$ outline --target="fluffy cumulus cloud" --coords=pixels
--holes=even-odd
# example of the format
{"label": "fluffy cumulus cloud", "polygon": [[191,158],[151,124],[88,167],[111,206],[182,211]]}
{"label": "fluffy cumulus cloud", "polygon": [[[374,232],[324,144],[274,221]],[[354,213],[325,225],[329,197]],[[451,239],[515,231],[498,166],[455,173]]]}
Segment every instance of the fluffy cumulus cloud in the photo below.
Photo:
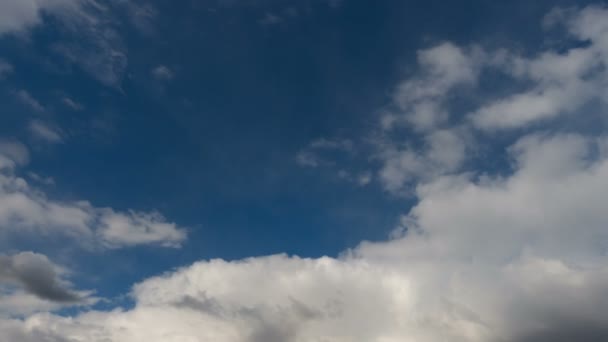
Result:
{"label": "fluffy cumulus cloud", "polygon": [[572,113],[592,99],[605,100],[608,77],[606,70],[606,62],[608,55],[608,24],[605,19],[608,14],[607,8],[589,7],[578,13],[570,11],[557,10],[549,15],[551,26],[564,24],[572,38],[588,43],[581,47],[574,48],[562,53],[548,51],[530,58],[513,55],[506,56],[504,62],[499,65],[500,69],[517,79],[529,81],[533,84],[529,89],[487,103],[472,114],[472,119],[475,125],[485,130],[518,128],[528,124],[552,118],[564,113]]}
{"label": "fluffy cumulus cloud", "polygon": [[[535,53],[523,54],[502,49],[491,50],[475,45],[461,47],[448,42],[442,43],[418,52],[419,70],[397,86],[391,102],[383,112],[378,131],[373,139],[381,165],[376,175],[386,190],[394,194],[411,193],[417,182],[431,179],[437,176],[462,172],[464,165],[475,157],[479,146],[486,142],[475,141],[474,137],[484,134],[486,139],[494,132],[528,128],[534,125],[541,127],[566,114],[579,114],[590,102],[605,108],[608,85],[607,61],[608,57],[608,8],[593,6],[580,10],[568,10],[556,9],[547,15],[544,26],[548,30],[565,30],[567,35],[560,51],[549,49]],[[478,96],[480,80],[489,83],[497,74],[511,81],[508,86],[495,92],[484,91],[482,96]],[[450,105],[456,97],[473,109],[467,110]],[[570,49],[562,49],[572,43]]]}
{"label": "fluffy cumulus cloud", "polygon": [[170,247],[177,247],[186,239],[186,230],[167,220],[160,214],[155,212],[150,213],[133,211],[122,212],[107,208],[96,207],[86,201],[72,202],[61,202],[50,199],[41,191],[32,186],[24,179],[17,175],[19,165],[27,163],[29,156],[27,148],[18,142],[0,142],[0,234],[34,234],[40,236],[65,236],[74,238],[85,246],[94,248],[103,246],[112,248],[145,244],[154,244]]}
{"label": "fluffy cumulus cloud", "polygon": [[[398,86],[392,123],[380,126],[383,133],[374,156],[381,161],[380,179],[388,190],[397,191],[410,181],[418,202],[407,212],[390,240],[383,242],[365,242],[335,258],[304,259],[283,254],[229,262],[221,260],[204,261],[148,279],[133,287],[134,308],[105,311],[89,310],[69,318],[43,312],[22,318],[0,319],[0,330],[10,342],[55,341],[282,342],[438,342],[552,342],[608,340],[608,241],[606,201],[608,190],[608,134],[582,131],[557,132],[546,125],[539,131],[534,124],[572,112],[584,119],[590,117],[583,108],[606,93],[605,74],[608,11],[597,6],[578,11],[553,12],[547,22],[566,26],[573,37],[589,44],[563,52],[549,52],[526,58],[507,52],[485,52],[477,48],[463,48],[447,43],[420,53],[421,73]],[[154,232],[163,236],[176,228],[154,214],[122,213],[95,208],[85,203],[62,204],[50,201],[11,173],[17,162],[7,157],[0,164],[4,166],[0,202],[12,196],[17,199],[0,208],[21,208],[12,203],[33,205],[37,211],[11,213],[18,223],[28,227],[73,227],[78,234],[95,234],[111,245],[115,236],[141,240],[140,234]],[[527,90],[482,102],[479,108],[461,115],[459,124],[450,124],[449,94],[475,88],[481,68],[495,68],[531,86]],[[508,170],[499,174],[481,172],[467,166],[467,157],[489,130],[521,128],[519,136],[501,148],[510,164]],[[334,140],[322,140],[309,146],[310,151],[350,150],[353,144]],[[403,126],[421,136],[415,147],[404,147],[392,138]],[[10,270],[8,277],[36,296],[18,272]],[[563,99],[590,87],[593,91],[572,103]],[[6,148],[16,155],[24,155],[14,143]],[[418,104],[437,106],[419,113]],[[54,220],[73,218],[59,226]],[[537,95],[544,99],[531,101]]]}

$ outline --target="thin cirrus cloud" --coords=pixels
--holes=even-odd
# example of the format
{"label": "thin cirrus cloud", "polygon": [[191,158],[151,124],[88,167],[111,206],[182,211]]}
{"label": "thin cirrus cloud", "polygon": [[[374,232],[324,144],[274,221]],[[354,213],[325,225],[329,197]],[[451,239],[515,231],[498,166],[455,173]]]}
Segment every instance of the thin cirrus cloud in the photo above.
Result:
{"label": "thin cirrus cloud", "polygon": [[63,132],[57,127],[48,123],[46,123],[40,120],[31,120],[28,125],[28,129],[30,133],[33,137],[37,139],[45,142],[54,144],[63,142]]}
{"label": "thin cirrus cloud", "polygon": [[27,91],[22,89],[23,90],[16,91],[15,93],[16,99],[24,105],[36,112],[44,112],[45,108],[32,94]]}
{"label": "thin cirrus cloud", "polygon": [[[119,8],[129,19],[128,24],[150,30],[154,10],[149,4],[141,5],[120,0],[8,0],[0,2],[0,36],[22,33],[45,22],[45,16],[51,16],[61,21],[61,40],[53,44],[54,51],[99,82],[109,87],[120,88],[124,74],[128,65],[128,50],[123,38],[119,32],[118,27],[123,24],[119,16],[114,13],[114,9]],[[0,77],[4,72],[0,71]]]}
{"label": "thin cirrus cloud", "polygon": [[[572,56],[591,48],[593,55],[602,54],[608,20],[608,10],[601,7],[590,7],[577,11],[568,11],[558,20],[580,39],[590,41],[589,46],[560,53],[549,51],[527,60],[507,51],[498,53],[459,47],[450,43],[421,52],[421,73],[398,90],[394,124],[407,126],[422,137],[422,150],[402,148],[388,136],[381,136],[373,156],[381,162],[379,173],[407,150],[414,154],[389,176],[380,177],[385,186],[413,163],[420,166],[405,179],[390,184],[398,192],[408,181],[415,182],[413,189],[417,202],[404,216],[390,241],[364,242],[338,256],[306,259],[282,254],[230,262],[221,260],[202,261],[146,280],[133,286],[132,294],[136,304],[132,308],[107,311],[88,310],[71,318],[50,314],[33,314],[21,319],[0,319],[0,329],[10,341],[143,341],[294,342],[315,341],[340,342],[394,341],[527,342],[608,341],[608,316],[604,315],[608,300],[608,213],[604,206],[608,185],[608,135],[601,133],[552,131],[550,126],[534,129],[540,121],[556,119],[572,110],[585,118],[586,112],[578,110],[597,98],[585,97],[574,107],[552,102],[547,116],[544,106],[532,105],[522,121],[519,112],[495,104],[512,102],[520,106],[522,93],[491,96],[458,122],[401,117],[418,116],[412,103],[436,100],[440,109],[450,115],[450,107],[442,96],[463,86],[474,92],[478,68],[498,68],[512,77],[534,82],[529,91],[536,95],[540,88],[578,89],[579,82],[590,82],[605,93],[603,67],[591,77],[581,77]],[[465,164],[471,150],[487,142],[488,136],[475,133],[516,127],[521,129],[502,152],[512,165],[508,174],[488,174]],[[482,64],[467,63],[471,51]],[[395,129],[380,123],[379,131]],[[125,219],[113,227],[130,226]],[[474,69],[453,71],[474,64]],[[597,62],[604,66],[606,55]],[[344,145],[323,143],[323,147]],[[496,121],[493,112],[502,114]],[[382,155],[385,150],[397,153]],[[145,215],[142,220],[155,220]]]}

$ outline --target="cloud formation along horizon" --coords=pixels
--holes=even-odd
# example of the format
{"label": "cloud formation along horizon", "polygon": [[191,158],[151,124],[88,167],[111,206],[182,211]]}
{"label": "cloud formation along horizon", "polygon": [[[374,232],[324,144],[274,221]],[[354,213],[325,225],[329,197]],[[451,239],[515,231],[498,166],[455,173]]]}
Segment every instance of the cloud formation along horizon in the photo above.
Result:
{"label": "cloud formation along horizon", "polygon": [[[608,190],[608,136],[569,132],[523,130],[536,122],[580,109],[605,91],[608,32],[608,10],[595,6],[579,11],[553,12],[579,39],[591,41],[588,46],[558,54],[550,51],[528,61],[502,53],[483,60],[514,67],[512,75],[535,82],[529,91],[490,100],[465,118],[471,122],[453,128],[440,118],[404,120],[428,137],[447,132],[465,136],[472,130],[520,129],[524,132],[504,152],[511,162],[512,173],[497,175],[460,169],[463,162],[443,162],[452,156],[431,156],[456,143],[446,135],[438,137],[423,154],[414,154],[428,171],[427,160],[447,167],[424,178],[425,171],[418,171],[410,176],[421,182],[414,188],[418,203],[402,218],[403,230],[397,230],[390,241],[372,243],[366,242],[336,258],[305,259],[280,254],[229,262],[221,260],[204,261],[145,280],[133,287],[134,308],[105,311],[90,310],[70,318],[47,313],[32,315],[23,319],[0,319],[0,329],[9,341],[64,341],[275,342],[411,341],[500,342],[599,341],[608,339],[608,317],[603,313],[608,303],[608,215],[604,204]],[[462,70],[466,58],[465,48],[446,43],[420,54],[431,68],[422,85],[408,88],[422,90],[406,96],[402,115],[408,115],[409,103],[432,102],[455,86],[470,85],[477,71],[452,73],[454,67]],[[580,103],[562,103],[560,94],[570,96],[571,92],[584,95]],[[595,57],[592,78],[586,63],[578,64],[580,55]],[[591,83],[595,88],[593,94],[583,92]],[[405,180],[393,183],[397,191]]]}

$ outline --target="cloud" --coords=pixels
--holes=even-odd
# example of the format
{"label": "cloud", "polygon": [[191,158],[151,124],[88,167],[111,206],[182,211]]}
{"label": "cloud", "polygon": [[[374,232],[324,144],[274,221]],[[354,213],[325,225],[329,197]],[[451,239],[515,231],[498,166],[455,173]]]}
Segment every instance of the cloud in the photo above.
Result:
{"label": "cloud", "polygon": [[296,156],[296,163],[301,166],[308,167],[318,167],[320,163],[317,156],[314,154],[310,152],[306,151],[300,151]]}
{"label": "cloud", "polygon": [[14,69],[12,65],[4,60],[2,59],[0,59],[0,79],[3,79],[7,75],[13,72]]}
{"label": "cloud", "polygon": [[93,291],[74,290],[70,282],[65,279],[69,274],[68,270],[51,262],[46,256],[31,252],[22,252],[11,255],[0,255],[0,318],[22,317],[39,312],[49,312],[71,307],[88,307],[98,302],[99,298],[93,297]]}
{"label": "cloud", "polygon": [[165,247],[179,247],[181,243],[185,240],[186,234],[184,230],[179,228],[175,223],[167,222],[161,214],[156,212],[149,213],[130,211],[127,213],[121,213],[108,208],[99,211],[99,225],[98,232],[107,246],[114,247],[130,246],[141,244],[151,244],[155,243]]}
{"label": "cloud", "polygon": [[373,177],[369,170],[354,170],[354,168],[341,168],[335,169],[338,164],[335,160],[352,160],[356,158],[358,154],[357,147],[353,141],[349,139],[335,139],[319,138],[309,143],[306,147],[300,150],[296,155],[295,161],[300,167],[313,168],[323,167],[332,169],[333,167],[338,179],[350,182],[359,186],[364,186],[370,183]]}
{"label": "cloud", "polygon": [[14,283],[22,287],[28,292],[41,299],[53,302],[68,303],[80,301],[82,298],[76,293],[68,289],[60,278],[58,273],[59,268],[48,260],[46,256],[29,252],[23,252],[12,256],[0,255],[0,283]]}
{"label": "cloud", "polygon": [[258,21],[261,25],[268,25],[268,26],[282,23],[284,20],[283,18],[277,15],[270,12],[266,12],[263,18]]}
{"label": "cloud", "polygon": [[81,1],[76,0],[7,0],[0,2],[0,35],[23,30],[39,24],[42,20],[42,14],[46,12],[52,12],[64,9],[75,5]]}
{"label": "cloud", "polygon": [[73,110],[78,111],[82,110],[85,107],[80,103],[79,103],[68,97],[64,97],[63,99],[62,97],[62,103],[66,106]]}
{"label": "cloud", "polygon": [[448,42],[418,52],[418,61],[420,69],[417,74],[398,85],[393,95],[393,103],[394,109],[389,110],[382,118],[382,125],[384,129],[391,129],[396,125],[411,124],[416,130],[424,131],[435,128],[446,121],[448,113],[444,107],[447,93],[459,87],[474,85],[477,81],[478,75],[482,65],[484,56],[482,51],[477,47],[465,49]]}
{"label": "cloud", "polygon": [[[478,45],[458,46],[450,42],[443,42],[417,52],[418,68],[396,86],[389,103],[381,109],[378,126],[368,137],[358,144],[374,151],[373,159],[380,162],[375,173],[384,189],[393,194],[411,196],[416,183],[430,181],[437,177],[461,172],[467,163],[475,163],[478,150],[483,148],[483,144],[476,140],[479,135],[495,131],[529,128],[533,125],[548,124],[562,115],[576,113],[587,105],[597,102],[605,106],[608,93],[608,44],[605,38],[608,33],[608,8],[591,6],[580,10],[553,10],[545,19],[545,29],[565,28],[568,35],[563,43],[568,48],[557,51],[550,48],[526,55],[503,49],[488,49]],[[333,165],[341,161],[334,155],[321,155],[312,145],[297,154],[298,164],[305,166]],[[497,74],[511,81],[507,87],[497,84],[497,90],[483,93],[479,87],[482,81],[496,83],[491,77]],[[452,103],[456,97],[463,105],[459,108]],[[348,169],[344,164],[340,169]]]}
{"label": "cloud", "polygon": [[305,148],[299,151],[296,156],[296,161],[300,166],[307,167],[317,167],[321,165],[325,165],[332,164],[332,161],[326,156],[329,154],[343,154],[352,155],[356,153],[354,143],[349,139],[332,139],[320,138],[313,141]]}
{"label": "cloud", "polygon": [[96,2],[90,2],[74,11],[63,13],[61,17],[64,23],[62,39],[55,44],[54,50],[95,79],[108,87],[120,88],[123,76],[128,66],[127,47],[124,42],[118,26],[119,21],[111,6]]}
{"label": "cloud", "polygon": [[131,1],[123,1],[122,5],[126,7],[126,10],[131,20],[131,23],[141,32],[145,34],[150,34],[154,33],[155,29],[155,20],[159,14],[157,9],[152,4],[148,3],[139,3]]}
{"label": "cloud", "polygon": [[175,76],[173,71],[166,66],[162,65],[159,65],[152,70],[152,74],[157,80],[166,81],[172,80]]}
{"label": "cloud", "polygon": [[57,27],[60,31],[59,40],[53,43],[55,51],[100,82],[108,86],[118,88],[128,64],[127,50],[119,30],[119,18],[121,11],[129,13],[132,17],[133,24],[139,27],[146,27],[151,9],[147,12],[143,10],[144,6],[140,6],[119,0],[100,1],[96,0],[4,0],[0,6],[0,35],[23,32],[37,25],[42,24],[44,15],[51,15],[63,24]]}
{"label": "cloud", "polygon": [[[0,330],[13,341],[128,341],[306,342],[429,341],[478,342],[608,341],[608,242],[606,200],[608,189],[608,135],[604,132],[554,132],[550,128],[515,131],[513,140],[495,148],[511,165],[500,172],[487,171],[466,162],[472,147],[496,142],[481,132],[498,129],[476,124],[479,111],[465,112],[459,123],[432,119],[430,126],[405,118],[396,127],[381,126],[374,153],[384,185],[394,192],[409,183],[418,202],[406,213],[389,241],[363,243],[337,257],[301,258],[284,254],[233,261],[215,260],[203,261],[144,280],[133,287],[134,307],[107,311],[88,310],[69,318],[51,314],[36,314],[20,319],[0,319]],[[466,51],[479,51],[444,44],[421,57],[422,73],[397,92],[405,105],[399,115],[409,115],[410,102],[435,101],[450,117],[449,94],[462,86],[475,90],[480,72],[469,61],[481,58],[487,66],[508,71],[511,76],[533,81],[533,88],[543,87],[545,76],[553,88],[578,84],[577,73],[566,67],[554,68],[549,59],[535,57],[525,61],[509,53],[478,53],[471,59]],[[88,203],[67,206],[95,214],[100,224],[91,229],[101,236],[131,236],[140,241],[139,232],[172,232],[172,225],[151,226],[162,219],[153,214],[122,213],[94,208]],[[580,37],[604,34],[604,10],[592,7],[569,15],[572,32],[582,32]],[[6,171],[3,176],[9,190],[40,202],[49,200],[27,189],[27,184]],[[346,144],[338,140],[321,140],[308,146],[311,151],[351,153]],[[517,122],[509,128],[532,128],[536,120],[555,119],[562,113]],[[498,96],[480,105],[484,108],[522,95],[518,93]],[[398,136],[399,125],[417,138]],[[591,117],[579,109],[576,113],[585,119]],[[16,222],[37,217],[29,213]],[[549,110],[561,112],[561,103]],[[543,67],[528,68],[538,61]],[[549,66],[550,71],[532,72]]]}
{"label": "cloud", "polygon": [[28,172],[27,174],[29,178],[30,178],[38,183],[45,185],[55,185],[55,180],[51,177],[45,177],[33,172]]}
{"label": "cloud", "polygon": [[336,8],[340,7],[343,3],[343,0],[327,0],[328,3],[331,8]]}
{"label": "cloud", "polygon": [[386,143],[378,147],[379,158],[382,162],[382,166],[379,172],[379,177],[385,189],[393,193],[399,193],[410,184],[431,179],[438,176],[457,171],[465,160],[467,151],[469,149],[466,134],[468,133],[457,129],[444,129],[431,132],[423,137],[423,148],[417,149],[407,146],[403,148],[391,142]]}
{"label": "cloud", "polygon": [[[564,114],[575,114],[587,105],[594,104],[606,105],[608,45],[605,38],[608,33],[608,8],[591,6],[581,10],[554,10],[544,19],[547,30],[554,30],[559,26],[568,30],[564,45],[570,47],[559,51],[548,49],[525,56],[505,49],[489,50],[477,45],[462,47],[446,42],[418,51],[418,70],[397,85],[389,104],[382,111],[378,129],[372,135],[372,148],[376,150],[376,159],[381,161],[377,175],[386,191],[396,194],[410,194],[413,186],[420,182],[426,182],[440,176],[460,172],[467,163],[476,162],[477,151],[485,144],[475,140],[482,134],[494,131],[530,128],[534,125],[547,125]],[[495,83],[491,78],[498,73],[511,81],[507,87],[497,84],[497,91],[485,92],[481,97],[480,81]],[[473,110],[460,109],[451,104],[455,96]],[[485,136],[490,142],[492,137]]]}
{"label": "cloud", "polygon": [[59,143],[63,142],[63,134],[59,128],[53,125],[44,122],[39,120],[31,120],[28,125],[28,129],[31,135],[35,138],[44,141],[48,143]]}
{"label": "cloud", "polygon": [[32,315],[21,321],[0,320],[3,329],[24,341],[36,337],[41,341],[54,341],[61,338],[92,341],[185,341],[210,340],[222,342],[293,341],[409,341],[515,342],[594,339],[599,341],[608,338],[608,318],[603,314],[608,303],[608,234],[605,229],[608,217],[603,200],[608,189],[608,136],[597,139],[574,134],[533,134],[521,138],[508,149],[514,163],[514,172],[508,176],[478,177],[468,174],[441,177],[417,188],[419,201],[402,220],[408,229],[387,242],[366,242],[336,258],[307,259],[278,255],[229,262],[221,260],[203,261],[144,281],[132,287],[136,305],[130,310],[91,311],[69,318],[46,314]]}
{"label": "cloud", "polygon": [[15,93],[15,94],[18,100],[32,109],[37,112],[43,112],[45,111],[45,107],[35,98],[27,91],[25,90],[20,90],[16,92]]}
{"label": "cloud", "polygon": [[186,230],[168,221],[160,213],[132,211],[122,212],[109,208],[98,208],[86,201],[70,202],[61,202],[50,199],[41,191],[33,187],[24,179],[16,175],[18,163],[22,165],[27,161],[27,150],[21,143],[0,143],[0,234],[29,234],[71,237],[84,246],[93,248],[102,247],[114,248],[138,245],[158,245],[166,247],[178,247],[186,238]]}
{"label": "cloud", "polygon": [[[24,165],[28,163],[30,158],[29,152],[26,146],[19,142],[14,140],[4,140],[0,139],[0,159],[4,159],[8,163],[14,166],[15,164],[20,165]],[[0,170],[7,168],[9,166],[0,166]]]}

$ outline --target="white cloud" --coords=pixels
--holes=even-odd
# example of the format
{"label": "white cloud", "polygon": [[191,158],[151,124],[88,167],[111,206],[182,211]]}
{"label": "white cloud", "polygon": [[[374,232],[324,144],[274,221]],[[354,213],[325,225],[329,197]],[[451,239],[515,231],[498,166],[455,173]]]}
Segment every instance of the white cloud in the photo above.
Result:
{"label": "white cloud", "polygon": [[[517,128],[533,123],[553,118],[565,113],[572,113],[593,99],[605,100],[608,87],[608,75],[606,71],[608,55],[608,26],[605,21],[608,16],[608,9],[600,7],[589,7],[579,12],[554,12],[550,17],[554,25],[563,24],[577,40],[590,42],[586,46],[574,48],[562,53],[549,51],[530,58],[526,58],[514,55],[506,58],[503,64],[493,65],[516,78],[532,82],[533,86],[528,90],[490,102],[472,113],[472,120],[477,127],[487,130]],[[557,17],[555,13],[563,14]]]}
{"label": "white cloud", "polygon": [[456,129],[443,129],[428,133],[423,138],[424,145],[420,150],[407,146],[403,148],[391,142],[386,143],[378,147],[379,151],[379,158],[382,162],[382,166],[379,172],[379,177],[385,189],[393,193],[399,193],[416,183],[422,181],[427,181],[438,176],[458,171],[461,165],[466,158],[467,144],[466,132]]}
{"label": "white cloud", "polygon": [[479,71],[483,65],[483,52],[478,48],[464,49],[453,44],[447,42],[418,52],[418,60],[420,71],[415,75],[399,84],[393,96],[393,103],[397,109],[385,114],[382,120],[384,129],[391,129],[397,124],[407,123],[416,129],[422,131],[433,129],[442,124],[448,119],[448,114],[444,106],[448,93],[458,87],[474,85],[477,81]]}
{"label": "white cloud", "polygon": [[508,342],[602,340],[608,338],[608,318],[603,314],[608,303],[608,234],[605,229],[608,219],[604,204],[608,190],[608,153],[595,153],[608,139],[593,139],[578,135],[536,135],[523,137],[508,150],[514,161],[514,172],[506,177],[459,175],[442,177],[418,188],[419,202],[402,221],[409,229],[393,240],[376,243],[365,243],[337,258],[304,259],[279,255],[228,262],[220,260],[204,261],[145,281],[132,288],[136,304],[132,310],[90,311],[72,318],[43,314],[30,316],[24,320],[0,320],[0,327],[16,341],[54,341],[63,339],[124,342],[153,341],[283,342],[292,341],[415,341]]}
{"label": "white cloud", "polygon": [[57,127],[53,125],[44,122],[40,120],[31,120],[28,125],[28,129],[31,135],[37,139],[43,140],[48,143],[59,143],[63,142],[63,134],[61,130]]}
{"label": "white cloud", "polygon": [[[476,148],[480,142],[473,141],[477,131],[489,131],[532,127],[532,124],[549,121],[567,113],[573,114],[594,101],[604,102],[608,93],[608,75],[607,71],[608,49],[608,9],[594,6],[578,11],[568,10],[554,11],[547,17],[552,26],[563,25],[574,40],[587,43],[559,52],[549,49],[528,57],[502,49],[488,51],[479,47],[463,48],[447,42],[418,52],[419,71],[398,85],[391,104],[380,119],[380,133],[375,139],[377,153],[382,163],[378,173],[384,188],[393,193],[407,192],[409,186],[421,181],[425,182],[439,176],[459,171],[464,163],[471,158],[470,148]],[[463,86],[468,86],[467,93],[458,93],[466,103],[468,92],[476,95],[477,85],[485,70],[499,72],[517,82],[526,85],[524,89],[489,92],[488,98],[469,113],[456,111],[447,104],[455,92]],[[395,132],[404,127],[410,130],[405,134]],[[459,132],[451,137],[442,132],[451,132]],[[494,92],[501,95],[493,97]]]}
{"label": "white cloud", "polygon": [[17,164],[23,164],[28,160],[27,151],[22,145],[15,143],[1,143],[0,148],[0,234],[12,234],[61,235],[71,237],[86,247],[104,246],[113,248],[146,244],[151,244],[177,248],[186,238],[186,231],[172,222],[167,222],[163,216],[154,212],[150,213],[133,211],[122,212],[107,208],[96,207],[85,201],[75,202],[63,202],[52,200],[39,190],[30,186],[26,180],[15,175]]}
{"label": "white cloud", "polygon": [[66,106],[73,110],[78,111],[82,110],[85,107],[80,103],[79,103],[68,97],[64,97],[63,99],[62,97],[62,103]]}
{"label": "white cloud", "polygon": [[[17,141],[11,140],[4,140],[0,139],[0,157],[6,160],[11,162],[11,164],[24,165],[28,163],[30,158],[28,150],[26,146],[21,143]],[[0,166],[0,170],[4,169],[4,166]]]}
{"label": "white cloud", "polygon": [[157,243],[165,247],[179,247],[181,242],[185,239],[186,235],[184,230],[180,229],[175,223],[167,222],[161,214],[157,213],[147,213],[131,211],[127,213],[116,212],[111,209],[101,209],[99,217],[99,234],[107,245],[111,247],[119,247],[132,245]]}

